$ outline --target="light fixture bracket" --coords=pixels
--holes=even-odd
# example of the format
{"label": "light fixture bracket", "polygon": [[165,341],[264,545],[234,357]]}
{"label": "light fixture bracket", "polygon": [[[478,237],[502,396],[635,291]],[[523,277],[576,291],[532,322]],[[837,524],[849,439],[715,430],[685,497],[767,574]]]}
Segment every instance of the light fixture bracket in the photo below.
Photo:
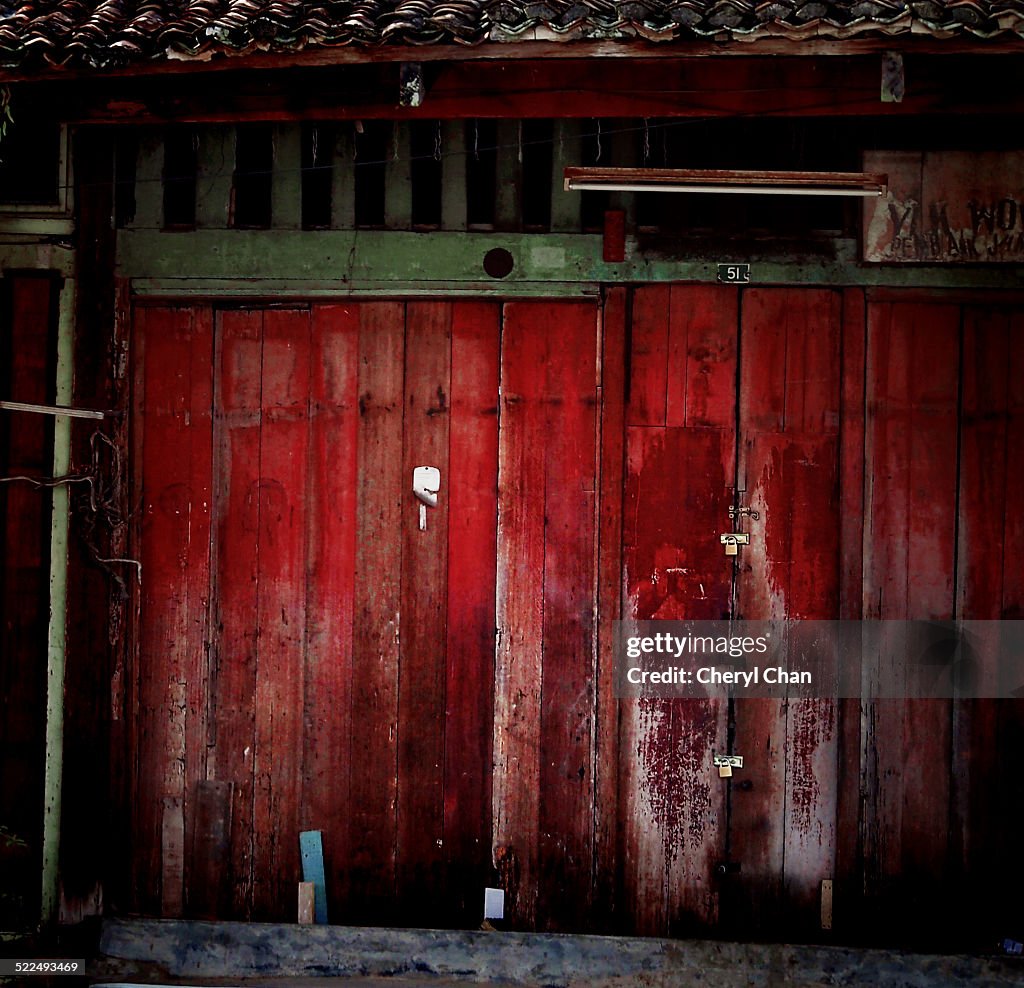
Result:
{"label": "light fixture bracket", "polygon": [[564,172],[564,187],[566,191],[675,192],[762,195],[800,195],[819,196],[880,197],[886,195],[888,178],[885,174],[845,172],[769,171],[743,170],[699,170],[656,168],[625,168],[565,167]]}

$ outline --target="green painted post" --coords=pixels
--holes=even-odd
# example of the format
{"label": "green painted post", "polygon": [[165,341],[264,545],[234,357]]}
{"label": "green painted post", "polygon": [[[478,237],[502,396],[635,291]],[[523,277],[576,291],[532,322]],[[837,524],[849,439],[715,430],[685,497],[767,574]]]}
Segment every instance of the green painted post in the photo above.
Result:
{"label": "green painted post", "polygon": [[140,138],[136,162],[135,200],[136,204],[135,215],[131,226],[135,228],[152,229],[160,229],[163,225],[163,192],[164,142],[162,133],[154,130],[144,130]]}
{"label": "green painted post", "polygon": [[392,141],[386,159],[385,200],[385,227],[390,230],[410,230],[412,221],[411,144],[410,128],[407,123],[395,121],[393,125]]}
{"label": "green painted post", "polygon": [[288,123],[273,127],[273,163],[271,205],[271,226],[276,229],[301,229],[302,210],[301,131],[299,124]]}
{"label": "green painted post", "polygon": [[338,125],[333,161],[332,180],[331,228],[335,230],[350,230],[354,228],[354,134],[351,122],[343,122]]}
{"label": "green painted post", "polygon": [[519,122],[514,120],[501,120],[497,126],[497,152],[495,206],[495,229],[499,231],[515,231],[520,229],[522,220],[521,195],[522,165],[520,161],[520,140],[521,134]]}
{"label": "green painted post", "polygon": [[576,233],[580,231],[581,194],[577,192],[565,192],[564,187],[564,170],[566,166],[578,165],[581,160],[581,123],[578,119],[554,120],[553,136],[552,171],[551,233]]}
{"label": "green painted post", "polygon": [[[64,686],[66,655],[66,613],[69,515],[69,492],[67,486],[57,486],[52,491],[49,588],[50,594],[50,616],[48,625],[44,775],[41,919],[45,925],[57,919],[59,899],[59,860],[62,795],[64,712]],[[73,315],[74,283],[70,279],[65,281],[60,294],[57,349],[56,404],[71,405],[73,395]],[[54,422],[53,476],[65,476],[70,470],[71,448],[71,418],[59,415]]]}
{"label": "green painted post", "polygon": [[441,228],[445,230],[464,231],[467,227],[466,190],[466,160],[465,121],[445,121],[442,127],[443,156],[442,163],[442,201]]}
{"label": "green painted post", "polygon": [[229,226],[235,158],[235,128],[228,125],[201,129],[197,166],[196,213],[196,228],[209,228],[224,229]]}

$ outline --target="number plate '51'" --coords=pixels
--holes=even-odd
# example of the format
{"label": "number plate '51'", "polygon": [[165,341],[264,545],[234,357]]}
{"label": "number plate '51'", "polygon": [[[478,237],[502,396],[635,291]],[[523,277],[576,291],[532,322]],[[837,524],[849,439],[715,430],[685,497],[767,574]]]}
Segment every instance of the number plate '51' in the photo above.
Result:
{"label": "number plate '51'", "polygon": [[718,281],[722,283],[736,284],[737,283],[749,283],[751,279],[750,274],[750,264],[734,264],[718,263]]}

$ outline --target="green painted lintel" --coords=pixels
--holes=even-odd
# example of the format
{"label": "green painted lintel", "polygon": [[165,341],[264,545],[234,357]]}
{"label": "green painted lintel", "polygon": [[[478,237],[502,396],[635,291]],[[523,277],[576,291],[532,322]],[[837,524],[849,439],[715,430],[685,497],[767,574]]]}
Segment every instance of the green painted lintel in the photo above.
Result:
{"label": "green painted lintel", "polygon": [[[134,230],[119,234],[118,272],[122,277],[160,281],[251,282],[251,295],[267,294],[268,285],[301,282],[333,285],[340,294],[371,284],[428,283],[452,287],[475,283],[509,285],[532,283],[599,284],[688,282],[705,283],[716,281],[718,262],[751,262],[752,284],[973,289],[1020,289],[1024,284],[1024,267],[869,265],[857,261],[853,242],[839,241],[834,255],[794,260],[738,256],[675,258],[639,250],[636,239],[627,237],[627,256],[623,264],[603,263],[600,235],[377,231],[267,231],[201,230],[177,233]],[[491,281],[483,270],[483,255],[496,246],[511,252],[515,267],[505,280]]]}

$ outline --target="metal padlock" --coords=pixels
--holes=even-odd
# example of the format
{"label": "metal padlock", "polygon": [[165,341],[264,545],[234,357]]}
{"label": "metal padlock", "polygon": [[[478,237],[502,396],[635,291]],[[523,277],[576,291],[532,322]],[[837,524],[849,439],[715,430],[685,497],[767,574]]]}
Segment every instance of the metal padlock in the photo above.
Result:
{"label": "metal padlock", "polygon": [[738,553],[738,545],[747,545],[751,542],[749,533],[725,533],[720,535],[720,541],[725,547],[725,554],[728,556],[736,556]]}

